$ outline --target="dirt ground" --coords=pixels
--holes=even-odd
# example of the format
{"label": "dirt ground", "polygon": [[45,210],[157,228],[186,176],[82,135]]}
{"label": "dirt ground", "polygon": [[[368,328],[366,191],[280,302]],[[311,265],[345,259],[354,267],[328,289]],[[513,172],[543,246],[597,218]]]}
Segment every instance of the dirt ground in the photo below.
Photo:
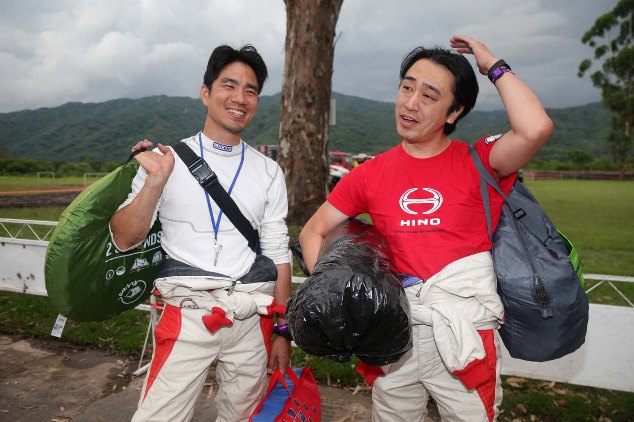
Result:
{"label": "dirt ground", "polygon": [[[133,378],[132,374],[137,368],[138,363],[126,357],[112,355],[99,350],[74,346],[53,338],[49,340],[31,339],[16,336],[0,335],[0,421],[26,422],[43,421],[65,422],[70,421],[121,421],[130,420],[140,394],[143,376]],[[324,421],[370,421],[371,398],[368,391],[355,392],[350,390],[330,387],[320,387],[322,402],[322,417]],[[207,384],[197,404],[194,421],[212,420],[217,416],[213,400],[216,386],[211,372]]]}
{"label": "dirt ground", "polygon": [[[143,376],[133,376],[133,372],[138,368],[138,362],[127,357],[109,354],[97,349],[76,346],[52,337],[46,340],[0,334],[0,421],[23,422],[106,422],[130,420],[135,410],[142,386]],[[326,422],[371,422],[371,395],[367,389],[358,390],[321,386],[322,420]],[[214,374],[211,370],[206,385],[197,403],[193,422],[213,421],[217,415],[213,399],[217,386],[214,379]],[[424,422],[440,421],[437,411],[433,406]]]}
{"label": "dirt ground", "polygon": [[60,206],[64,207],[70,204],[80,192],[64,192],[62,193],[51,193],[29,194],[6,194],[0,195],[0,208],[22,208],[39,207]]}

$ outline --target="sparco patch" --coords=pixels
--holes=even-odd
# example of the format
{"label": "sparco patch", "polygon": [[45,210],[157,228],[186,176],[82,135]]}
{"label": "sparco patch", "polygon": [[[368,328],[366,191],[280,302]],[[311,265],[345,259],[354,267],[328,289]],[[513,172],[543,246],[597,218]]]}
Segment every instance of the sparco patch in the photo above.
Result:
{"label": "sparco patch", "polygon": [[231,152],[233,147],[231,146],[222,144],[217,142],[213,142],[213,148],[225,152]]}

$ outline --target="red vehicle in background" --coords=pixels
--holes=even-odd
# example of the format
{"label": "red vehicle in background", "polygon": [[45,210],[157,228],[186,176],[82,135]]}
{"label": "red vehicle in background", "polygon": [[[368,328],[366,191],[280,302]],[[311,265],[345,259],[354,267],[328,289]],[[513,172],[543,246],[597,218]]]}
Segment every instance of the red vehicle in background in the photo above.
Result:
{"label": "red vehicle in background", "polygon": [[330,165],[334,165],[342,167],[349,170],[353,168],[352,156],[353,155],[345,152],[334,151],[329,153],[330,159]]}
{"label": "red vehicle in background", "polygon": [[359,153],[361,154],[353,155],[351,158],[353,167],[356,167],[361,164],[373,158],[374,158],[374,156],[363,153]]}
{"label": "red vehicle in background", "polygon": [[375,157],[363,153],[354,155],[344,152],[335,151],[329,153],[330,161],[330,172],[329,189],[332,190],[337,183],[351,170],[356,167]]}
{"label": "red vehicle in background", "polygon": [[[329,181],[328,186],[330,190],[353,168],[374,157],[363,153],[361,154],[353,155],[349,153],[338,151],[329,152]],[[278,145],[267,145],[263,144],[258,146],[258,151],[276,161]]]}

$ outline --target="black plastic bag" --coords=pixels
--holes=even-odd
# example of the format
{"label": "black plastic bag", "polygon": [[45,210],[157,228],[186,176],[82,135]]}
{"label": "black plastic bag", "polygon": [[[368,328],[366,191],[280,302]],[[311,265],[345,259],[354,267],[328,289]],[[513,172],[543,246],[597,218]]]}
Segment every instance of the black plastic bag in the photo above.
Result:
{"label": "black plastic bag", "polygon": [[[396,275],[390,270],[387,248],[384,241],[375,228],[353,218],[340,225],[328,235],[313,272],[299,289],[295,291],[288,301],[286,314],[290,332],[296,344],[307,353],[327,357],[338,362],[346,362],[353,354],[369,365],[379,366],[395,362],[412,347],[411,328],[409,307],[404,290]],[[299,245],[295,244],[291,247],[304,271],[303,258]]]}

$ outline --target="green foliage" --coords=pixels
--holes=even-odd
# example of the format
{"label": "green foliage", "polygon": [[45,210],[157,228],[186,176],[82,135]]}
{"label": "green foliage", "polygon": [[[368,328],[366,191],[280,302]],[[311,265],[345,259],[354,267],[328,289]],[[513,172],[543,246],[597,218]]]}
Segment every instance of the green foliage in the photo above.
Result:
{"label": "green foliage", "polygon": [[573,166],[573,170],[579,170],[587,168],[589,164],[593,161],[593,156],[589,153],[583,150],[573,149],[566,152],[569,159]]}
{"label": "green foliage", "polygon": [[629,421],[634,411],[634,393],[623,393],[606,390],[527,379],[516,377],[502,377],[504,393],[499,420],[516,422],[535,421]]}
{"label": "green foliage", "polygon": [[137,141],[147,137],[155,141],[170,144],[178,141],[183,137],[196,132],[204,120],[204,109],[199,101],[191,98],[179,97],[154,96],[136,100],[126,99],[113,100],[102,103],[70,103],[57,107],[6,113],[0,115],[0,148],[8,148],[13,157],[29,157],[39,159],[58,159],[66,161],[81,161],[87,152],[93,157],[98,157],[102,160],[122,162],[129,154],[130,149]]}
{"label": "green foliage", "polygon": [[[57,107],[0,114],[0,152],[0,174],[5,174],[41,171],[57,171],[62,162],[85,162],[92,172],[100,172],[106,162],[122,163],[127,157],[131,147],[140,139],[147,138],[157,143],[172,144],[199,131],[204,123],[205,111],[198,99],[179,97],[156,96],[133,100],[121,99],[95,104],[70,103]],[[333,97],[337,102],[336,124],[329,129],[330,150],[357,153],[377,154],[397,145],[400,140],[395,130],[394,103],[376,101],[334,93]],[[555,133],[537,157],[543,164],[553,160],[569,164],[568,151],[572,149],[586,152],[595,158],[587,167],[599,165],[597,160],[610,155],[605,141],[609,133],[611,112],[597,103],[583,106],[561,109],[549,109],[548,113],[555,123]],[[261,97],[258,112],[242,137],[251,145],[278,144],[280,105],[280,94]],[[504,132],[509,126],[505,111],[476,111],[461,120],[453,137],[470,143],[483,136]],[[80,172],[81,168],[63,167],[64,172]],[[58,160],[54,163],[42,164],[32,160]]]}
{"label": "green foliage", "polygon": [[[614,112],[608,143],[613,157],[618,164],[622,175],[626,169],[634,138],[634,0],[620,0],[613,10],[597,18],[593,26],[582,36],[582,42],[595,49],[594,60],[601,63],[601,70],[597,70],[589,76],[594,86],[602,90],[603,102],[607,108]],[[580,62],[578,76],[582,77],[591,69],[593,62],[590,58]]]}
{"label": "green foliage", "polygon": [[356,385],[362,385],[364,381],[362,377],[356,373],[356,367],[359,363],[359,359],[353,356],[349,362],[339,363],[324,357],[313,356],[296,347],[292,349],[292,361],[294,367],[310,366],[319,369],[315,371],[315,377],[318,383],[326,385],[332,384],[340,386],[353,387]]}
{"label": "green foliage", "polygon": [[[149,313],[133,309],[107,321],[83,323],[68,320],[63,333],[63,338],[76,344],[96,346],[114,352],[135,355],[139,354],[143,343],[148,324]],[[0,333],[21,334],[32,336],[49,337],[57,315],[51,307],[47,298],[35,296],[4,292],[0,292]]]}
{"label": "green foliage", "polygon": [[50,160],[26,158],[18,158],[16,159],[10,159],[0,160],[0,175],[32,175],[41,172],[54,172],[57,177],[62,177],[83,176],[83,174],[93,172],[106,173],[113,170],[121,163],[109,162],[105,162],[89,159],[89,161],[79,162],[67,162],[56,160],[52,161]]}
{"label": "green foliage", "polygon": [[351,153],[364,153],[374,155],[384,151],[398,144],[400,140],[395,130],[394,103],[369,100],[333,93],[332,98],[336,100],[336,125],[330,127],[329,133],[330,151],[343,151]]}

